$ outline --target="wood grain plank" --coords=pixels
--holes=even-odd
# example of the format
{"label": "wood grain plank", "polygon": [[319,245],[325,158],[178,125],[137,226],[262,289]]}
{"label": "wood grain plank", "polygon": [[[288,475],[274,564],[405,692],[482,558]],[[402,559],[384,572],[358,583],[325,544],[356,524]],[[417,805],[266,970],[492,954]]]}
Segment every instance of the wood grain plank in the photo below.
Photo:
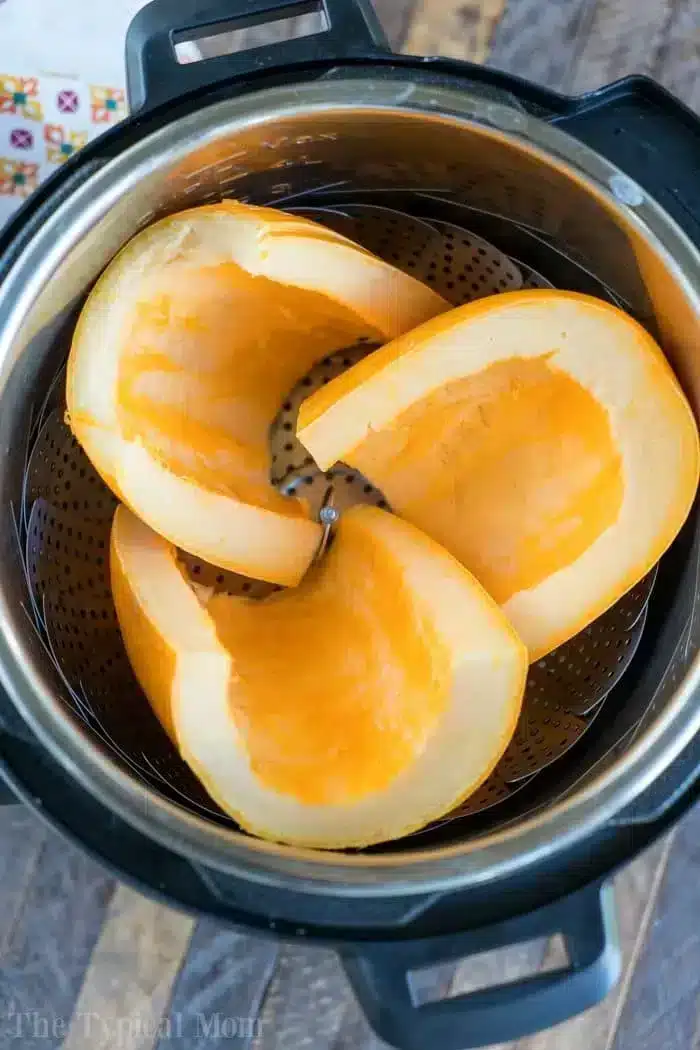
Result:
{"label": "wood grain plank", "polygon": [[700,995],[696,995],[694,1000],[695,1012],[695,1017],[693,1027],[693,1037],[691,1043],[690,1050],[700,1050]]}
{"label": "wood grain plank", "polygon": [[697,1050],[697,1044],[693,1038],[697,1014],[697,997],[693,993],[678,1001],[672,1010],[662,1015],[639,1037],[628,1035],[625,1031],[621,1032],[615,1044],[615,1050]]}
{"label": "wood grain plank", "polygon": [[657,54],[655,63],[651,70],[654,77],[696,111],[700,111],[700,6],[696,0],[674,0],[672,13],[667,25],[666,34]]}
{"label": "wood grain plank", "polygon": [[417,0],[373,0],[377,14],[392,48],[397,51],[401,50],[405,45],[406,37],[410,27]]}
{"label": "wood grain plank", "polygon": [[352,994],[336,953],[328,950],[298,945],[282,947],[279,960],[260,1018],[260,1029],[250,1050],[362,1050],[386,1050],[386,1044],[374,1035]]}
{"label": "wood grain plank", "polygon": [[509,0],[494,32],[488,64],[557,90],[565,90],[568,86],[580,39],[595,0]]}
{"label": "wood grain plank", "polygon": [[482,63],[488,54],[495,29],[503,13],[506,0],[421,0],[414,12],[404,45],[404,50],[411,54],[442,55]]}
{"label": "wood grain plank", "polygon": [[4,958],[16,924],[21,920],[23,905],[44,843],[48,833],[45,827],[27,806],[11,805],[0,808],[0,842],[2,846],[0,853],[0,960]]}
{"label": "wood grain plank", "polygon": [[330,1050],[338,1034],[347,1008],[349,991],[336,954],[327,950],[299,945],[281,947],[276,969],[260,1016],[261,1028],[253,1043],[254,1050],[300,1050],[304,1046],[316,1050]]}
{"label": "wood grain plank", "polygon": [[370,1028],[366,1019],[353,998],[349,1003],[340,1028],[330,1050],[390,1050],[387,1044],[376,1036]]}
{"label": "wood grain plank", "polygon": [[158,1050],[223,1050],[231,1045],[231,1038],[235,1035],[236,1050],[248,1050],[256,1031],[261,1007],[273,975],[279,947],[272,939],[248,936],[222,927],[209,919],[201,919],[195,929],[172,995]]}
{"label": "wood grain plank", "polygon": [[112,900],[87,970],[63,1049],[68,1050],[149,1050],[158,1041],[173,982],[185,953],[194,924],[194,919],[155,903],[124,885],[119,885]]}
{"label": "wood grain plank", "polygon": [[632,978],[613,1044],[614,1050],[650,1050],[657,1047],[666,1050],[688,1050],[692,1042],[695,1024],[694,1004],[700,992],[700,827],[700,809],[696,809],[678,826],[652,925]]}
{"label": "wood grain plank", "polygon": [[[615,885],[615,893],[623,959],[621,980],[605,1001],[587,1012],[555,1028],[520,1041],[516,1050],[559,1050],[564,1046],[568,1050],[608,1050],[616,1030],[619,1016],[624,1006],[640,953],[654,914],[654,907],[672,846],[672,837],[669,838],[638,858],[618,875]],[[566,959],[561,941],[558,937],[550,944],[544,963],[550,967],[565,965]]]}
{"label": "wood grain plank", "polygon": [[60,1041],[67,1031],[93,947],[98,937],[105,913],[114,890],[114,880],[101,868],[54,833],[48,831],[40,849],[22,901],[21,913],[16,919],[4,950],[0,968],[0,1030],[15,1040],[11,1044],[26,1050],[44,1050]]}
{"label": "wood grain plank", "polygon": [[626,75],[634,73],[650,74],[655,67],[675,5],[673,0],[598,0],[580,36],[579,48],[570,83],[571,90],[576,93],[588,91]]}

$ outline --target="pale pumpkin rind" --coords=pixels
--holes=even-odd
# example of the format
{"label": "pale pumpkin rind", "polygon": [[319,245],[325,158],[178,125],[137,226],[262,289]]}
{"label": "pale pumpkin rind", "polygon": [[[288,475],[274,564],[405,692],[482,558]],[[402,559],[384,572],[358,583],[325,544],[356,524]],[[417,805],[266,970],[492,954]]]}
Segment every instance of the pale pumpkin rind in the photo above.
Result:
{"label": "pale pumpkin rind", "polygon": [[67,402],[70,426],[97,470],[119,498],[174,544],[218,566],[282,585],[295,585],[309,566],[320,541],[319,525],[308,519],[302,502],[281,496],[269,484],[268,429],[287,392],[316,361],[361,340],[384,343],[448,307],[436,293],[341,236],[308,220],[265,208],[227,202],[170,215],[138,234],[108,266],[87,301],[76,327],[68,365]]}
{"label": "pale pumpkin rind", "polygon": [[116,608],[128,655],[153,708],[185,759],[216,802],[251,832],[266,838],[302,846],[334,849],[366,845],[400,837],[445,814],[483,783],[505,750],[518,720],[527,670],[527,652],[500,609],[454,558],[412,526],[377,508],[355,507],[342,517],[331,549],[297,587],[260,601],[223,595],[196,594],[178,563],[175,549],[122,506],[116,512],[112,531],[111,574]]}
{"label": "pale pumpkin rind", "polygon": [[373,353],[305,401],[299,416],[298,437],[323,470],[342,460],[363,472],[385,495],[393,510],[432,536],[470,569],[505,611],[535,660],[578,633],[642,578],[670,545],[688,516],[698,485],[698,432],[693,413],[661,349],[637,322],[606,302],[569,292],[540,290],[501,294],[445,313]]}

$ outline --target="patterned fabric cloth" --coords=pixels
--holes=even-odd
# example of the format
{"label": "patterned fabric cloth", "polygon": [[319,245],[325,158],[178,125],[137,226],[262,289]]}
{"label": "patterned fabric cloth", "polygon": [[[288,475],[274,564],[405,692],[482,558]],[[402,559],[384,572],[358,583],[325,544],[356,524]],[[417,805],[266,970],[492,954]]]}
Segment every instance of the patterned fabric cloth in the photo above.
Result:
{"label": "patterned fabric cloth", "polygon": [[52,75],[30,76],[0,72],[0,227],[37,185],[77,150],[126,115],[126,101],[123,87],[88,84],[69,77]]}

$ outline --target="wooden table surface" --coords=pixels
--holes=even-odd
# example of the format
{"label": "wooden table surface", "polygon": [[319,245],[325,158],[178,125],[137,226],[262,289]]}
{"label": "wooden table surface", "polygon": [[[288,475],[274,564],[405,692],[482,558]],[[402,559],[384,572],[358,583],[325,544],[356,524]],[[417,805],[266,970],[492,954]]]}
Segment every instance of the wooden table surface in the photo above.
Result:
{"label": "wooden table surface", "polygon": [[[265,1050],[379,1050],[381,1045],[367,1029],[332,952],[300,946],[283,946],[190,918],[153,903],[120,884],[19,807],[0,810],[0,1049],[133,1050],[214,1050],[226,1046]],[[395,47],[418,53],[440,53],[486,62],[568,92],[584,91],[627,73],[644,72],[655,77],[694,107],[700,107],[700,0],[377,0],[377,8]],[[519,1042],[516,1050],[697,1050],[700,1045],[700,811],[694,812],[669,837],[619,875],[616,888],[624,953],[623,980],[605,1003],[557,1029]],[[561,949],[557,939],[443,971],[437,979],[445,990],[468,989],[476,979],[498,981],[554,963]]]}

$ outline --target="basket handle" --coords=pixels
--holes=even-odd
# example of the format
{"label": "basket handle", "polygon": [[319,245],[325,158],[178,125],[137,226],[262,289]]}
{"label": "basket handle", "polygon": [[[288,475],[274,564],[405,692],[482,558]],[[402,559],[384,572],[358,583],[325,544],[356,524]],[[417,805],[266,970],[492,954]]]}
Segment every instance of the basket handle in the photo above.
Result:
{"label": "basket handle", "polygon": [[[229,79],[288,65],[364,57],[390,49],[370,0],[153,0],[134,17],[127,32],[126,45],[127,90],[131,109],[139,112],[170,102],[189,92],[211,86]],[[308,35],[184,64],[178,61],[177,44],[311,14],[318,15],[318,29]]]}
{"label": "basket handle", "polygon": [[[378,1035],[399,1050],[426,1050],[429,1046],[446,1050],[462,1050],[515,1040],[562,1022],[603,1000],[618,979],[620,970],[620,957],[611,885],[596,883],[547,907],[497,925],[460,934],[401,943],[396,942],[357,946],[342,953],[344,967],[360,1004]],[[559,932],[564,938],[570,963],[566,968],[436,1002],[416,1006],[412,998],[408,972]]]}

